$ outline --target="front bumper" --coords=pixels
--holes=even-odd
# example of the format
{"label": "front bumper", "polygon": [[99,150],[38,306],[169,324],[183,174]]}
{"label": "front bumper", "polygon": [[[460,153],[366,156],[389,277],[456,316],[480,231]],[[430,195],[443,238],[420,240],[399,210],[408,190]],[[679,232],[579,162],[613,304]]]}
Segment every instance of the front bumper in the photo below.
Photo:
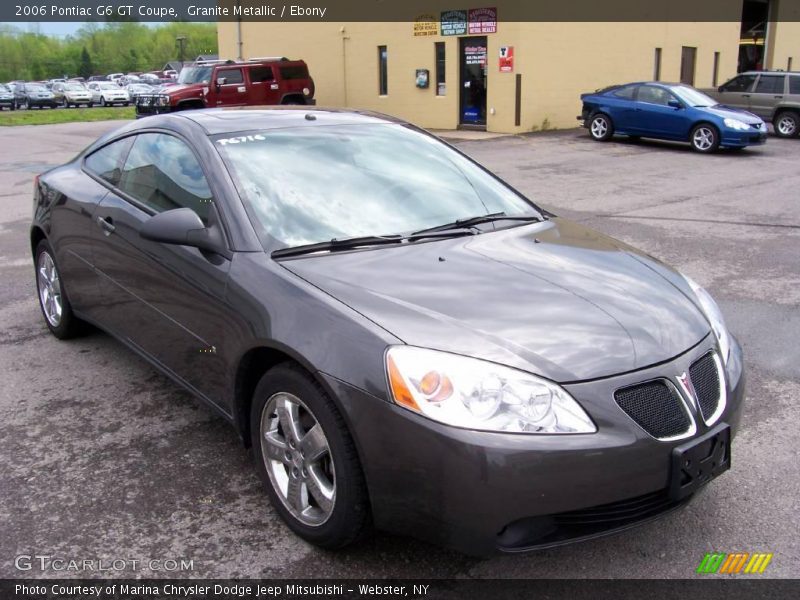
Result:
{"label": "front bumper", "polygon": [[[564,386],[592,417],[599,428],[596,434],[564,435],[524,435],[483,432],[444,426],[328,376],[324,376],[332,393],[338,398],[357,445],[367,481],[376,528],[404,535],[411,535],[473,555],[526,551],[614,533],[662,515],[688,501],[673,502],[665,495],[669,480],[672,449],[690,440],[659,442],[637,426],[613,401],[613,392],[618,388],[658,377],[676,378],[711,347],[710,338],[667,364],[599,381]],[[734,434],[738,426],[745,390],[740,347],[734,344],[727,390],[727,406],[719,421],[730,424]],[[699,418],[696,438],[709,431]],[[610,514],[626,518],[597,519]]]}
{"label": "front bumper", "polygon": [[47,106],[55,108],[58,104],[54,98],[50,99],[34,99],[30,98],[32,99],[28,99],[27,103],[29,107],[35,107],[33,106],[42,107]]}
{"label": "front bumper", "polygon": [[762,130],[747,130],[743,131],[728,129],[723,129],[721,133],[721,140],[720,145],[724,147],[745,147],[753,145],[762,145],[766,143],[767,139],[767,133],[766,129]]}

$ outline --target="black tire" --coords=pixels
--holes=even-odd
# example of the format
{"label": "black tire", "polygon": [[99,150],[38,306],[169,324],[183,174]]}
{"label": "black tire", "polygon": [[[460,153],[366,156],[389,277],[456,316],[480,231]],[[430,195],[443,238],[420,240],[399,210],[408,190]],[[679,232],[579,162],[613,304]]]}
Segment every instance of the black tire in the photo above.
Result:
{"label": "black tire", "polygon": [[101,96],[101,100],[100,103],[101,107],[107,107],[108,105],[108,104],[103,96]]}
{"label": "black tire", "polygon": [[[355,446],[343,419],[336,406],[325,391],[304,369],[293,363],[283,363],[269,370],[260,380],[253,397],[250,416],[251,438],[256,468],[276,511],[297,535],[311,543],[326,549],[338,549],[357,541],[367,534],[371,526],[371,517],[365,481]],[[275,489],[266,467],[264,445],[261,433],[262,415],[279,394],[290,394],[304,405],[297,411],[321,426],[328,445],[328,456],[335,489],[332,508],[323,522],[311,526],[291,513],[285,503],[283,493]],[[293,451],[288,448],[294,442],[290,435],[285,438],[286,457]],[[276,469],[285,468],[287,480],[296,476],[287,471],[292,464],[280,465]],[[303,445],[300,441],[293,447],[296,454]],[[275,434],[283,430],[281,426],[276,426]],[[307,492],[308,497],[313,499],[313,494]]]}
{"label": "black tire", "polygon": [[89,102],[87,105],[88,108],[92,108],[93,106],[93,102]]}
{"label": "black tire", "polygon": [[[53,335],[61,340],[75,337],[83,333],[86,328],[86,324],[74,315],[64,287],[52,248],[46,240],[41,240],[35,249],[35,269],[37,296],[44,320]],[[42,265],[42,256],[45,252],[52,261],[53,267],[58,275],[58,288],[60,296],[61,312],[60,320],[55,324],[48,317],[41,293],[42,278],[39,272]]]}
{"label": "black tire", "polygon": [[16,104],[15,102],[11,104],[10,109],[12,111],[16,110]]}
{"label": "black tire", "polygon": [[613,122],[609,116],[603,113],[596,113],[592,118],[589,125],[589,131],[592,138],[597,141],[606,141],[610,140],[614,133],[614,129]]}
{"label": "black tire", "polygon": [[720,143],[720,135],[719,131],[715,126],[708,123],[700,123],[691,130],[689,141],[692,147],[692,149],[700,153],[712,153],[718,150]]}
{"label": "black tire", "polygon": [[800,113],[789,110],[785,110],[778,113],[773,121],[774,130],[776,135],[780,137],[789,138],[797,137],[800,133]]}

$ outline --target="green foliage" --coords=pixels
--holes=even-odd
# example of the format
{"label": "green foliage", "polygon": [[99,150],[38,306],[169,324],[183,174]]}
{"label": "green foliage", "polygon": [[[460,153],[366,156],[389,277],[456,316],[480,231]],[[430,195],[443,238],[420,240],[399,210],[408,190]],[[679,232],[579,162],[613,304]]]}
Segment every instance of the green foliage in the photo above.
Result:
{"label": "green foliage", "polygon": [[178,58],[177,36],[185,36],[185,56],[189,60],[200,54],[213,54],[217,52],[216,24],[176,22],[153,27],[134,22],[115,22],[99,24],[92,22],[86,24],[74,35],[63,38],[58,38],[21,30],[8,24],[0,24],[0,82],[15,80],[41,80],[57,77],[103,75],[115,72],[148,71],[160,69],[168,62]]}
{"label": "green foliage", "polygon": [[135,109],[131,107],[120,107],[96,108],[83,108],[69,109],[65,108],[53,109],[20,110],[12,111],[4,110],[0,111],[0,126],[33,125],[55,124],[60,123],[111,120],[126,120],[135,118]]}

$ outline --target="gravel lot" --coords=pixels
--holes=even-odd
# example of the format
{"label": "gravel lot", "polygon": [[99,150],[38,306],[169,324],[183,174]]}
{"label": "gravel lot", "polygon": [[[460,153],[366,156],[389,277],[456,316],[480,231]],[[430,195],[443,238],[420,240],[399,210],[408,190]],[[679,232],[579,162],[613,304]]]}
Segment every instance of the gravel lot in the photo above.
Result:
{"label": "gravel lot", "polygon": [[748,395],[741,432],[733,447],[733,467],[685,510],[623,535],[535,554],[478,560],[410,540],[379,535],[360,546],[337,554],[320,551],[294,537],[274,513],[232,428],[107,335],[97,332],[76,341],[59,342],[48,333],[38,309],[28,239],[33,175],[70,158],[97,136],[119,124],[106,122],[8,128],[0,132],[0,469],[0,577],[65,575],[61,573],[15,570],[14,556],[33,553],[69,559],[137,559],[138,569],[121,571],[120,576],[165,576],[142,566],[151,559],[192,559],[194,568],[176,575],[190,577],[643,577],[690,577],[705,552],[763,551],[776,553],[766,573],[774,577],[800,577],[800,462],[796,459],[800,396],[800,141],[771,138],[765,147],[701,157],[682,146],[644,142],[594,143],[583,130],[458,143],[460,147],[546,207],[631,243],[679,268],[713,292],[746,352]]}

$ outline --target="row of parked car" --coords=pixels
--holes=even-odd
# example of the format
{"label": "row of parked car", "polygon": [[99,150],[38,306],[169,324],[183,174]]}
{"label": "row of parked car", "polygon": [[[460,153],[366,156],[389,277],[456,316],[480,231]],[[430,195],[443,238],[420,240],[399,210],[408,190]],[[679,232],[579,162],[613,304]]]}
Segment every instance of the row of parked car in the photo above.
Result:
{"label": "row of parked car", "polygon": [[582,114],[578,117],[596,141],[608,141],[617,133],[635,139],[640,137],[689,142],[696,151],[706,153],[714,152],[720,148],[738,149],[766,143],[767,137],[767,123],[772,123],[775,135],[786,138],[797,137],[800,133],[800,72],[768,71],[750,71],[738,75],[718,88],[699,90],[684,84],[668,84],[660,82],[637,82],[612,86],[580,96],[583,103]]}
{"label": "row of parked car", "polygon": [[86,83],[76,80],[41,82],[31,82],[15,81],[0,85],[0,109],[7,108],[11,110],[20,109],[93,106],[129,105],[136,102],[136,98],[143,94],[154,94],[175,83],[172,79],[165,82],[158,81],[155,85],[131,80],[125,85],[120,85],[117,81],[105,80],[94,80]]}

